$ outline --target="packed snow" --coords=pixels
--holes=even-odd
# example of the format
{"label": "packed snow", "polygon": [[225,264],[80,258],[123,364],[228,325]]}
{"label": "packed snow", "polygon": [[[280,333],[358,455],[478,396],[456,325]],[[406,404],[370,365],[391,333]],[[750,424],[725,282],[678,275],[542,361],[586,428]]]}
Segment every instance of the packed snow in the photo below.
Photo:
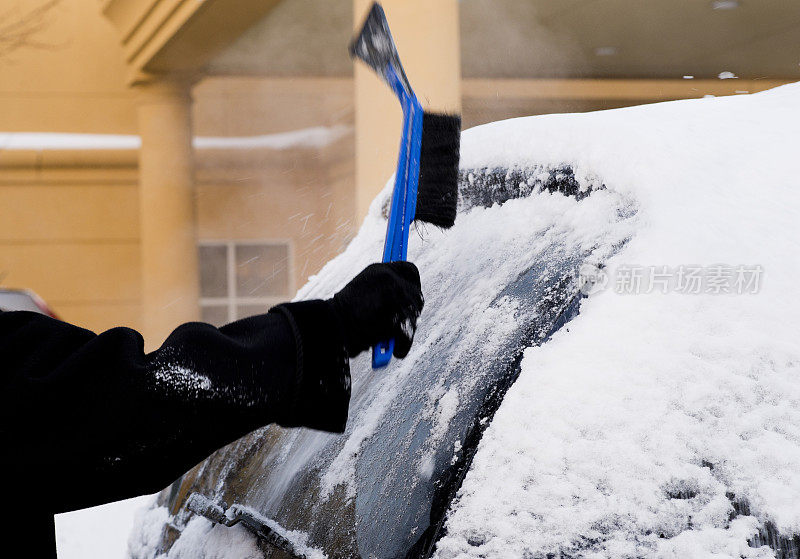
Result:
{"label": "packed snow", "polygon": [[[795,291],[800,271],[800,83],[753,95],[683,101],[579,115],[557,115],[510,120],[476,128],[464,133],[462,168],[565,163],[599,177],[608,189],[636,199],[640,223],[630,243],[607,263],[608,286],[589,295],[576,318],[544,345],[526,350],[520,375],[484,435],[473,463],[446,521],[446,534],[438,543],[435,557],[582,557],[591,558],[663,557],[774,558],[772,549],[747,546],[759,527],[771,522],[785,537],[800,532],[800,303]],[[720,292],[712,285],[710,271],[717,269],[762,269],[761,284],[741,292],[730,285]],[[618,287],[628,278],[620,270],[664,270],[671,282],[654,288],[643,282],[637,294]],[[701,293],[680,291],[678,270],[685,266],[704,270]],[[735,516],[733,502],[748,504],[751,516]]]}

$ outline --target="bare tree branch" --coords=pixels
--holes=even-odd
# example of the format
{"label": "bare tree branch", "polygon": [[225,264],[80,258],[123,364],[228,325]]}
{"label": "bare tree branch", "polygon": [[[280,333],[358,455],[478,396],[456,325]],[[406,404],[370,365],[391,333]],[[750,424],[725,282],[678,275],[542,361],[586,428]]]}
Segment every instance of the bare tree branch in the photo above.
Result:
{"label": "bare tree branch", "polygon": [[37,6],[31,9],[23,10],[20,3],[0,15],[0,60],[14,52],[24,48],[53,48],[50,44],[39,40],[39,36],[49,23],[49,14],[62,0],[44,0]]}

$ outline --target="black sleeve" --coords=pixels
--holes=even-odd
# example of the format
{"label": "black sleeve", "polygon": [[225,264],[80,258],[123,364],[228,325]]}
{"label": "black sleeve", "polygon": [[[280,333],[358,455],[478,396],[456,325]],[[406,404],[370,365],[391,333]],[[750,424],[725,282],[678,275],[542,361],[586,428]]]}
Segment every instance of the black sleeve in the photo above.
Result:
{"label": "black sleeve", "polygon": [[350,393],[349,367],[336,318],[328,302],[310,301],[277,306],[268,314],[251,317],[217,329],[207,324],[189,323],[177,328],[156,352],[144,354],[142,335],[130,329],[117,328],[98,334],[28,311],[0,313],[0,438],[5,458],[0,474],[19,489],[11,501],[24,499],[50,514],[158,491],[217,449],[259,427],[274,422],[286,426],[303,426],[337,432],[344,430]]}

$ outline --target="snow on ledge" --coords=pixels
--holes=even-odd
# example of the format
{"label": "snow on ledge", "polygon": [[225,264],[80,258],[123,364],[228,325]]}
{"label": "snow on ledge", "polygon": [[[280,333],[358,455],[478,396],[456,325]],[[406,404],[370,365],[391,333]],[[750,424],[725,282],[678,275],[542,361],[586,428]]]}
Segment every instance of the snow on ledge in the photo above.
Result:
{"label": "snow on ledge", "polygon": [[196,149],[248,149],[263,148],[280,150],[298,147],[313,148],[321,148],[329,145],[353,131],[351,126],[338,125],[331,127],[312,127],[283,133],[244,137],[196,137],[193,142]]}
{"label": "snow on ledge", "polygon": [[[236,137],[195,137],[193,142],[195,149],[228,149],[232,150],[261,149],[321,148],[333,143],[351,132],[353,127],[344,125],[337,125],[330,127],[312,127],[276,134]],[[0,150],[135,150],[141,148],[141,138],[136,135],[50,133],[15,132],[0,132]]]}

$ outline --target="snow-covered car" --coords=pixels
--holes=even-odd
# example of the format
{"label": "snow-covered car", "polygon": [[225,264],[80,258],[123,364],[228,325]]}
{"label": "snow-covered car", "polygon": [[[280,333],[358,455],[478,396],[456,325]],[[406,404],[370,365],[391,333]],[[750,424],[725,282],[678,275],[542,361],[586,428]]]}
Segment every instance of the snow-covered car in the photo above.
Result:
{"label": "snow-covered car", "polygon": [[[795,292],[800,270],[800,84],[758,94],[674,102],[586,114],[538,116],[493,123],[463,132],[458,218],[452,230],[422,228],[413,236],[408,256],[420,269],[426,304],[410,355],[374,372],[367,354],[352,360],[353,388],[350,419],[344,436],[268,426],[219,451],[170,487],[140,516],[129,542],[132,557],[270,557],[467,558],[797,557],[800,541],[800,301]],[[328,297],[381,253],[388,187],[375,201],[355,240],[297,293],[298,299]],[[281,541],[291,542],[292,554],[280,548]],[[245,519],[233,528],[225,525],[232,518]]]}
{"label": "snow-covered car", "polygon": [[55,314],[47,305],[42,298],[32,291],[28,290],[6,289],[0,289],[0,311],[31,311],[57,318]]}

